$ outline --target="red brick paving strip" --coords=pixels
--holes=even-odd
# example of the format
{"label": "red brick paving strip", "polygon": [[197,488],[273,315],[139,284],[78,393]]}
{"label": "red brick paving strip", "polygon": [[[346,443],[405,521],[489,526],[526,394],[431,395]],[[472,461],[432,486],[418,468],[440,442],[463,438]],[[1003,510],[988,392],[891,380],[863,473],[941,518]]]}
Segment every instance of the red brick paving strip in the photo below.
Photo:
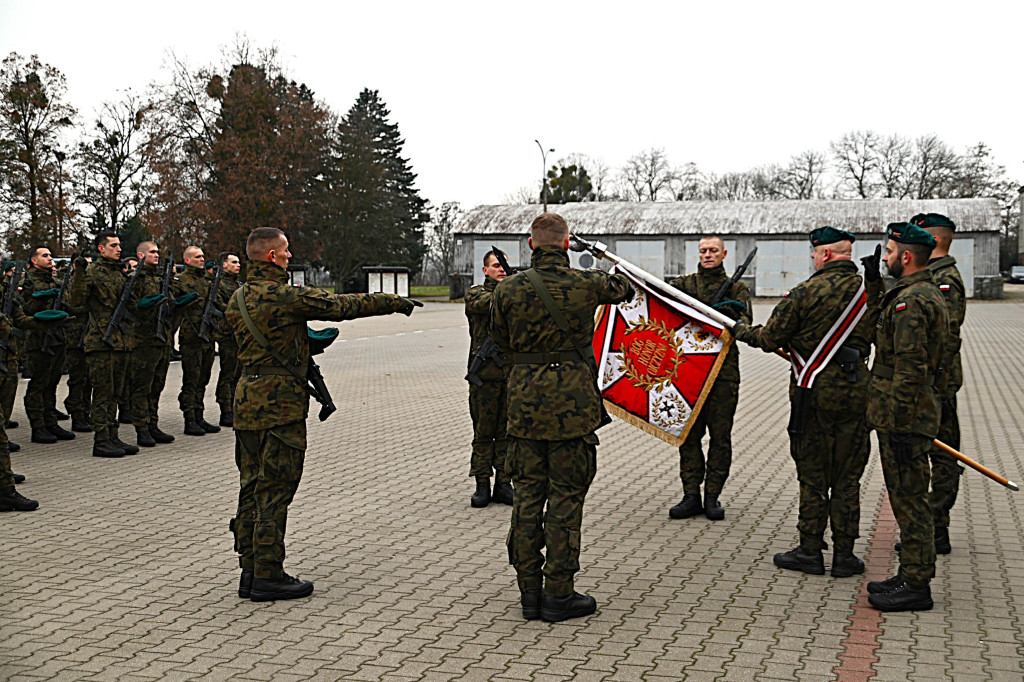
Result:
{"label": "red brick paving strip", "polygon": [[839,682],[856,682],[870,679],[878,673],[872,667],[879,660],[875,653],[880,647],[879,637],[882,633],[880,626],[884,615],[868,603],[867,581],[887,579],[892,573],[893,545],[896,540],[898,526],[890,506],[887,493],[883,492],[879,500],[876,527],[868,546],[866,561],[866,572],[855,601],[849,625],[845,628],[847,635],[842,643],[843,649],[839,656],[840,664],[833,669]]}

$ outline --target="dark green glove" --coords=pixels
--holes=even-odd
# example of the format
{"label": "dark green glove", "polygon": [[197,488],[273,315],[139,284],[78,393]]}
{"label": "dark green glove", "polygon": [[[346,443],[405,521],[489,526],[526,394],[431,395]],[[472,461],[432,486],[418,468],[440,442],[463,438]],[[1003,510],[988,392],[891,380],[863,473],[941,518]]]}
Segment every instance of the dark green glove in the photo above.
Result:
{"label": "dark green glove", "polygon": [[910,461],[912,457],[912,434],[908,432],[889,432],[889,444],[898,463],[906,463]]}
{"label": "dark green glove", "polygon": [[137,305],[138,309],[147,309],[167,298],[165,294],[161,293],[148,295],[142,298]]}
{"label": "dark green glove", "polygon": [[399,296],[401,304],[397,311],[407,316],[411,315],[415,307],[423,307],[423,303],[413,299]]}
{"label": "dark green glove", "polygon": [[57,287],[52,289],[42,290],[33,292],[32,297],[35,298],[52,298],[58,296],[60,291]]}
{"label": "dark green glove", "polygon": [[877,245],[873,254],[860,259],[864,268],[864,276],[866,281],[871,282],[879,281],[881,278],[880,269],[881,255],[882,249],[881,244]]}

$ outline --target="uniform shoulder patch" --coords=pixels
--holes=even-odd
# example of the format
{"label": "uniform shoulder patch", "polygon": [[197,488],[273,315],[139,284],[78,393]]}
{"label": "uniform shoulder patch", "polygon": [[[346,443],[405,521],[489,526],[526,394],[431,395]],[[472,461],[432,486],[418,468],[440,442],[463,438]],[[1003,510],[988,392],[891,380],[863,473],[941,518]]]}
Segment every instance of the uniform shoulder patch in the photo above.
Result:
{"label": "uniform shoulder patch", "polygon": [[784,298],[788,298],[791,292],[789,291],[785,291],[783,295]]}
{"label": "uniform shoulder patch", "polygon": [[950,285],[948,284],[941,284],[940,286],[939,284],[939,289],[944,292],[948,292],[950,289]]}
{"label": "uniform shoulder patch", "polygon": [[895,311],[901,311],[905,309],[906,309],[907,305],[905,302],[900,302],[895,305]]}

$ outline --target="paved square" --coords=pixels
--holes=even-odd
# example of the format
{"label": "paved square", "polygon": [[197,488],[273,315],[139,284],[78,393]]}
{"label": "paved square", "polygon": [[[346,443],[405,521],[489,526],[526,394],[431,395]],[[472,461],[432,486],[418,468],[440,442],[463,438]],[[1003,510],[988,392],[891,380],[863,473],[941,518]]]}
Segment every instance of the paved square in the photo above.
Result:
{"label": "paved square", "polygon": [[[868,575],[838,580],[776,570],[770,556],[796,544],[797,485],[787,447],[787,365],[780,359],[744,347],[733,471],[722,496],[727,519],[671,521],[666,510],[681,497],[676,450],[620,421],[600,431],[599,472],[586,503],[579,589],[596,595],[600,611],[592,617],[555,625],[523,620],[504,544],[510,507],[469,508],[473,482],[467,477],[471,436],[465,375],[468,337],[462,305],[437,302],[407,317],[397,316],[341,323],[339,341],[321,358],[339,411],[324,424],[311,417],[305,473],[289,518],[287,571],[317,584],[309,600],[255,604],[236,597],[237,565],[227,524],[236,504],[237,484],[231,431],[199,438],[184,436],[176,402],[181,366],[173,362],[162,404],[162,426],[178,440],[118,461],[92,458],[90,434],[53,446],[30,444],[20,388],[14,416],[23,425],[8,434],[24,448],[12,456],[15,470],[29,477],[19,490],[42,503],[38,512],[0,514],[0,679],[23,680],[603,680],[906,680],[1024,680],[1024,498],[971,471],[965,474],[951,529],[953,554],[939,558],[933,612],[883,615],[865,608],[864,581],[891,574],[895,528],[875,454],[862,484],[863,519],[856,551],[868,560]],[[1024,287],[1007,286],[1010,301],[970,302],[964,334],[965,386],[959,396],[964,451],[1020,483],[1024,426]],[[755,322],[766,319],[771,305],[763,300],[755,306]],[[123,439],[135,438],[131,426],[122,426]],[[211,385],[206,409],[216,412]]]}

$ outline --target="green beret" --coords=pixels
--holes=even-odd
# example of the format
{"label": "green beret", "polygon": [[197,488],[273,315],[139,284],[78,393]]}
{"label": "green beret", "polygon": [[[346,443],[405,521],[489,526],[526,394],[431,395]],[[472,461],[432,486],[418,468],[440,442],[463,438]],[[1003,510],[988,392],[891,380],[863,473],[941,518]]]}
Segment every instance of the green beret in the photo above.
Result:
{"label": "green beret", "polygon": [[847,241],[854,242],[857,238],[847,231],[829,226],[823,226],[812,231],[809,235],[809,241],[813,246],[826,245],[842,241]]}
{"label": "green beret", "polygon": [[191,292],[181,296],[173,302],[176,307],[182,307],[193,303],[199,299],[199,294],[195,292]]}
{"label": "green beret", "polygon": [[5,261],[2,267],[2,271],[6,271],[8,269],[16,266],[16,262],[14,261]]}
{"label": "green beret", "polygon": [[919,244],[928,246],[933,249],[937,244],[936,238],[922,228],[910,223],[892,223],[888,225],[887,234],[888,238],[898,243],[905,244]]}
{"label": "green beret", "polygon": [[322,353],[326,348],[332,344],[339,334],[339,329],[331,327],[320,330],[313,330],[307,326],[307,334],[309,342],[311,355],[316,355]]}
{"label": "green beret", "polygon": [[54,288],[50,289],[37,291],[32,293],[32,298],[50,298],[58,296],[60,292],[59,288]]}
{"label": "green beret", "polygon": [[146,309],[155,305],[167,297],[161,293],[147,295],[140,300],[137,306],[140,309]]}
{"label": "green beret", "polygon": [[955,231],[956,227],[955,223],[950,219],[942,214],[934,213],[929,213],[925,214],[918,214],[912,217],[909,222],[915,225],[926,229],[934,227],[945,227]]}
{"label": "green beret", "polygon": [[69,318],[69,313],[61,310],[44,310],[34,314],[33,318],[42,322],[59,322]]}

